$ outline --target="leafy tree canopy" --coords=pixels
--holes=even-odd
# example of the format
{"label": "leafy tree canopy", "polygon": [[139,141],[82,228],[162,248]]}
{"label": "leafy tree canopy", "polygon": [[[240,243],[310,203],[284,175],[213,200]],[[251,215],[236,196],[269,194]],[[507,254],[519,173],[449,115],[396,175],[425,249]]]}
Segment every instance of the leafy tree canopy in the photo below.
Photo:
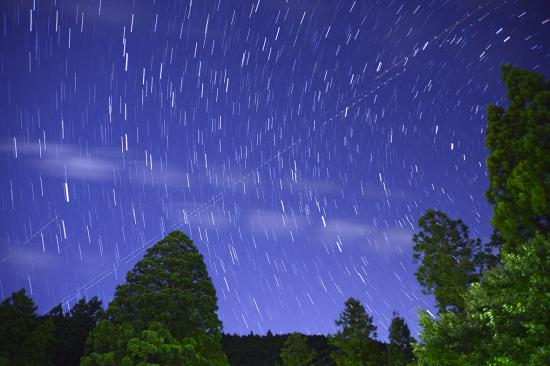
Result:
{"label": "leafy tree canopy", "polygon": [[81,361],[81,366],[155,366],[159,365],[168,366],[190,365],[205,366],[210,365],[209,361],[198,353],[196,349],[197,341],[193,338],[186,338],[181,341],[176,340],[164,326],[157,322],[150,322],[145,329],[137,333],[129,324],[116,324],[106,319],[98,324],[98,329],[88,339],[88,345],[96,351],[84,356]]}
{"label": "leafy tree canopy", "polygon": [[[107,359],[112,352],[129,352],[128,343],[130,339],[126,332],[141,334],[145,331],[150,331],[150,323],[159,324],[163,327],[162,340],[186,346],[193,340],[193,349],[199,359],[205,358],[208,365],[227,365],[227,360],[221,346],[221,323],[216,314],[218,308],[216,294],[202,256],[189,238],[181,232],[175,231],[149,249],[145,255],[127,275],[126,283],[117,287],[114,298],[105,314],[109,322],[93,331],[87,349],[90,354],[103,354]],[[101,360],[99,356],[93,356],[95,360]],[[108,339],[119,339],[114,343]]]}
{"label": "leafy tree canopy", "polygon": [[460,220],[452,220],[443,212],[430,209],[419,219],[420,231],[413,236],[414,248],[413,260],[420,263],[415,274],[418,281],[424,288],[424,293],[434,293],[439,312],[450,309],[459,312],[464,309],[464,303],[463,294],[470,284],[479,279],[479,272],[486,267],[486,259],[492,255],[485,250],[480,239],[469,239],[469,228]]}
{"label": "leafy tree canopy", "polygon": [[425,313],[421,313],[422,337],[423,344],[416,346],[415,350],[421,365],[484,365],[488,366],[505,365],[539,365],[548,364],[550,360],[550,267],[550,240],[539,236],[518,248],[517,253],[503,253],[503,266],[495,267],[486,274],[481,283],[475,283],[465,294],[466,308],[464,315],[449,312],[442,313],[439,320],[432,318]]}
{"label": "leafy tree canopy", "polygon": [[494,206],[493,225],[505,240],[504,250],[512,251],[537,233],[548,234],[550,229],[550,83],[541,75],[504,64],[502,68],[502,78],[508,90],[509,105],[506,109],[493,104],[488,107],[488,126],[485,143],[490,152],[487,159],[487,167],[489,175],[489,187],[486,193],[487,200]]}
{"label": "leafy tree canopy", "polygon": [[477,365],[494,366],[537,365],[550,364],[550,245],[549,238],[550,220],[550,84],[540,75],[506,65],[502,67],[503,80],[508,90],[509,106],[505,108],[493,105],[488,107],[488,125],[486,143],[489,153],[487,164],[489,176],[489,188],[486,195],[494,210],[492,222],[495,231],[491,242],[501,247],[501,263],[483,274],[466,291],[463,297],[463,312],[441,311],[439,319],[433,319],[424,312],[420,319],[422,327],[421,343],[414,347],[420,365]]}

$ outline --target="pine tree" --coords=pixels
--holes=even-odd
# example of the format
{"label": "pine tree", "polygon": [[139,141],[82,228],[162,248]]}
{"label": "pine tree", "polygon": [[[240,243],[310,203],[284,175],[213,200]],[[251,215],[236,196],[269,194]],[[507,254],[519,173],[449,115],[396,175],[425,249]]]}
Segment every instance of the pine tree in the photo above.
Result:
{"label": "pine tree", "polygon": [[550,169],[550,83],[541,75],[504,64],[502,68],[502,78],[508,90],[509,105],[506,109],[500,106],[490,105],[487,110],[488,116],[488,126],[485,143],[490,152],[487,158],[487,167],[489,175],[489,187],[486,193],[487,199],[494,208],[492,224],[505,240],[504,249],[513,252],[517,247],[538,233],[545,235],[550,232],[550,180],[548,176]]}
{"label": "pine tree", "polygon": [[549,238],[550,220],[550,134],[550,84],[539,75],[507,65],[502,68],[503,79],[508,89],[509,107],[489,106],[488,111],[489,123],[486,140],[489,151],[487,162],[489,177],[488,201],[494,206],[493,226],[496,234],[491,241],[501,248],[501,262],[483,273],[479,281],[469,285],[463,296],[464,312],[443,311],[437,320],[423,311],[420,318],[422,342],[413,348],[420,365],[464,366],[471,365],[495,366],[500,365],[525,365],[534,366],[550,364],[550,262],[550,242]]}
{"label": "pine tree", "polygon": [[425,293],[434,293],[439,311],[451,310],[459,312],[464,310],[464,302],[463,295],[470,284],[479,279],[479,267],[483,266],[480,262],[481,256],[487,256],[480,239],[469,239],[468,227],[460,220],[452,220],[443,212],[429,209],[419,220],[420,231],[413,236],[414,248],[413,260],[420,263],[415,274],[418,281],[424,288]]}
{"label": "pine tree", "polygon": [[376,333],[377,327],[374,325],[372,316],[367,314],[364,307],[357,299],[350,298],[346,301],[344,310],[336,321],[336,325],[342,328],[337,333],[329,338],[329,343],[337,348],[333,354],[333,358],[338,366],[361,366],[374,365],[378,351],[375,344]]}
{"label": "pine tree", "polygon": [[45,316],[53,321],[55,338],[54,344],[49,352],[50,358],[54,365],[78,365],[80,359],[84,352],[85,341],[91,331],[96,325],[102,317],[104,312],[99,299],[96,296],[87,302],[83,299],[79,300],[65,315],[60,304],[55,307]]}
{"label": "pine tree", "polygon": [[24,340],[19,346],[15,355],[13,355],[10,363],[13,365],[24,366],[34,366],[38,365],[43,366],[54,366],[54,363],[50,359],[49,351],[54,341],[54,325],[52,319],[38,319],[37,327],[28,333],[27,334]]}
{"label": "pine tree", "polygon": [[8,359],[17,352],[18,345],[22,344],[27,334],[36,328],[38,320],[36,313],[37,308],[32,299],[26,295],[25,289],[15,292],[8,298],[4,300],[0,306],[0,354],[3,354]]}
{"label": "pine tree", "polygon": [[23,289],[14,293],[0,304],[0,365],[42,365],[47,366],[52,364],[49,360],[48,352],[52,345],[54,336],[53,323],[52,319],[41,319],[36,313],[37,308],[32,299],[26,295],[25,290]]}
{"label": "pine tree", "polygon": [[389,366],[404,366],[409,364],[414,358],[411,344],[415,340],[410,336],[410,331],[404,319],[394,312],[392,320],[390,325],[388,338],[389,342],[388,349]]}

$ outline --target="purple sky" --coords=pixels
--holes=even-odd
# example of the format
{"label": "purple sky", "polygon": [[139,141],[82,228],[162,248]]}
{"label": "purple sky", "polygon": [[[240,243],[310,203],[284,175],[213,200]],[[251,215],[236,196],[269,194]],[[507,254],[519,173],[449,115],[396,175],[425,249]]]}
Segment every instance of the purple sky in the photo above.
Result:
{"label": "purple sky", "polygon": [[404,316],[416,335],[418,308],[434,309],[432,297],[423,295],[415,280],[411,236],[424,209],[437,208],[470,224],[473,235],[488,238],[491,209],[483,199],[487,184],[484,147],[485,107],[491,103],[505,104],[499,65],[505,61],[550,76],[550,6],[546,0],[514,1],[231,1],[13,0],[0,4],[0,287],[2,299],[24,286],[44,312],[61,302],[66,309],[82,296],[98,296],[106,302],[144,251],[174,228],[188,233],[203,254],[218,294],[219,312],[226,332],[249,333],[282,332],[327,333],[336,331],[334,322],[348,297],[358,297],[374,317],[382,340],[394,309]]}

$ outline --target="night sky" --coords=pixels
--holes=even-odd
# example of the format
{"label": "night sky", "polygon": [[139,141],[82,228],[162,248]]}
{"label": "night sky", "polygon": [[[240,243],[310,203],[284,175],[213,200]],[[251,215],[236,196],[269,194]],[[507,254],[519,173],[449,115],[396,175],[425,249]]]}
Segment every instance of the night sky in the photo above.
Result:
{"label": "night sky", "polygon": [[385,339],[393,309],[404,316],[416,335],[418,308],[433,309],[433,297],[424,295],[415,280],[411,238],[420,215],[428,208],[440,209],[470,225],[474,237],[489,238],[491,209],[483,197],[487,184],[484,138],[486,104],[505,104],[505,90],[500,78],[500,63],[510,63],[550,76],[550,3],[546,0],[503,1],[499,0],[428,1],[236,0],[135,1],[111,0],[0,0],[0,298],[24,287],[44,313],[60,302],[66,310],[82,297],[98,296],[108,304],[115,288],[145,251],[173,229],[181,230],[190,236],[201,251],[217,291],[220,317],[227,333],[279,332],[335,333],[334,322],[348,297],[360,298],[378,326],[379,337]]}

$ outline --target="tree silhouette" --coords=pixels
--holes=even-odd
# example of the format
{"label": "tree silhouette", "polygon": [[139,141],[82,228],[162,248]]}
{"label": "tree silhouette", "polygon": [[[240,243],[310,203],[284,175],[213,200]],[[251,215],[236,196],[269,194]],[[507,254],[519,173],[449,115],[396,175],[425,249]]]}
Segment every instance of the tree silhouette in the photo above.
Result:
{"label": "tree silhouette", "polygon": [[87,302],[83,299],[80,300],[64,315],[61,305],[56,306],[45,316],[53,320],[54,328],[55,342],[49,353],[52,361],[54,365],[78,365],[80,359],[84,352],[84,347],[86,339],[91,331],[96,325],[102,317],[104,312],[101,306],[101,302],[96,296]]}
{"label": "tree silhouette", "polygon": [[414,358],[411,344],[415,340],[410,336],[410,331],[404,319],[394,312],[392,320],[390,325],[388,338],[389,342],[388,349],[388,358],[390,366],[404,366],[409,364]]}
{"label": "tree silhouette", "polygon": [[37,316],[36,311],[37,308],[32,299],[26,295],[25,290],[23,289],[14,293],[0,304],[0,365],[19,365],[23,366],[40,365],[52,365],[49,359],[47,352],[53,342],[54,332],[53,320],[49,319],[42,319]]}
{"label": "tree silhouette", "polygon": [[341,329],[333,336],[329,337],[329,343],[338,349],[332,354],[337,366],[348,366],[355,365],[359,366],[374,365],[376,353],[377,354],[375,340],[377,327],[374,325],[372,316],[367,314],[364,307],[357,299],[350,298],[346,301],[344,310],[335,322]]}
{"label": "tree silhouette", "polygon": [[280,354],[282,361],[283,361],[282,366],[308,366],[313,365],[313,361],[316,355],[316,352],[309,348],[307,344],[307,339],[299,333],[292,333],[285,342]]}

